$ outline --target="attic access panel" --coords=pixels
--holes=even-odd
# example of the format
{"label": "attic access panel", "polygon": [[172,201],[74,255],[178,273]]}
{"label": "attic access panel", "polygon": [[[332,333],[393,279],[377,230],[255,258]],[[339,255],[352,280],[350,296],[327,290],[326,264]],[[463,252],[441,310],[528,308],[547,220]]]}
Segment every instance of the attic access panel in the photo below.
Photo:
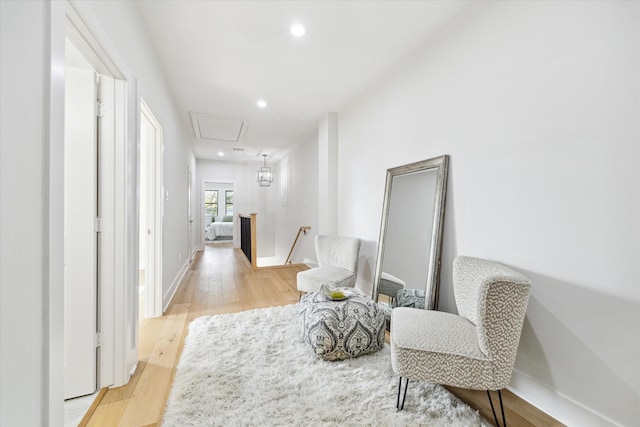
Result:
{"label": "attic access panel", "polygon": [[248,121],[237,119],[222,118],[196,113],[191,113],[193,127],[196,137],[200,139],[207,140],[227,142],[237,143],[241,141],[245,133],[248,126]]}

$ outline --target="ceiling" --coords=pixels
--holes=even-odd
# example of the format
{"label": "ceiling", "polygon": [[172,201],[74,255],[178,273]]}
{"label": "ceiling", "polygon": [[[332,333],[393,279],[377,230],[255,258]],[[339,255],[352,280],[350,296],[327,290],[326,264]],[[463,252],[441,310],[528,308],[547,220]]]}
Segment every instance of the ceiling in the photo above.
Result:
{"label": "ceiling", "polygon": [[[136,1],[135,6],[154,46],[185,124],[191,131],[193,148],[197,158],[239,161],[252,160],[264,153],[271,159],[279,158],[293,145],[309,139],[313,135],[319,120],[327,112],[338,112],[347,103],[362,93],[468,5],[468,1]],[[196,138],[193,116],[204,117],[207,123],[242,123],[243,130],[234,141]],[[290,26],[297,22],[306,26],[306,36],[299,38],[290,35]],[[266,109],[256,106],[258,98],[267,101]]]}

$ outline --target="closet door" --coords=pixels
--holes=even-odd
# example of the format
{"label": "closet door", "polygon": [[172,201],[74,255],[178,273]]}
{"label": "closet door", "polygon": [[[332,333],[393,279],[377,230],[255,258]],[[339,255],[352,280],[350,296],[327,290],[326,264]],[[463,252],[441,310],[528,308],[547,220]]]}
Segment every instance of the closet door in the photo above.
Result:
{"label": "closet door", "polygon": [[97,221],[98,197],[97,162],[97,77],[92,69],[67,67],[65,77],[66,81],[65,98],[65,143],[64,252],[65,261],[64,278],[65,296],[64,335],[64,399],[95,393],[97,385],[97,319],[98,225]]}

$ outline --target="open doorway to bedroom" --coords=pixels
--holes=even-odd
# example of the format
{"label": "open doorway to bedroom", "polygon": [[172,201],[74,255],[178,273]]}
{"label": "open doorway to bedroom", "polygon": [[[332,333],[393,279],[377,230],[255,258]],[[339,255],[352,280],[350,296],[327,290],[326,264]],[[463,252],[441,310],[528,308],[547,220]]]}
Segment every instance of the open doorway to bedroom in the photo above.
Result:
{"label": "open doorway to bedroom", "polygon": [[235,223],[234,212],[235,201],[234,192],[234,184],[227,182],[215,182],[205,181],[203,185],[203,228],[202,233],[204,244],[232,243],[234,239],[234,227]]}

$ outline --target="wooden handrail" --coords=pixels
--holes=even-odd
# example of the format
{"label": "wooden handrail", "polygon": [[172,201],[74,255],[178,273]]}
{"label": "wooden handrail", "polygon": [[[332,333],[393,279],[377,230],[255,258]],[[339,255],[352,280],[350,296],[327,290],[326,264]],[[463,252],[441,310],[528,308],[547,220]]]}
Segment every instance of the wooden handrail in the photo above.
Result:
{"label": "wooden handrail", "polygon": [[253,270],[257,269],[257,238],[256,225],[257,223],[256,219],[257,213],[252,213],[248,215],[238,214],[240,221],[240,237],[241,249],[249,261]]}
{"label": "wooden handrail", "polygon": [[308,226],[301,226],[292,245],[291,249],[285,262],[284,265],[291,264],[291,257],[297,242],[301,233],[305,234],[306,236],[306,232],[312,227]]}

